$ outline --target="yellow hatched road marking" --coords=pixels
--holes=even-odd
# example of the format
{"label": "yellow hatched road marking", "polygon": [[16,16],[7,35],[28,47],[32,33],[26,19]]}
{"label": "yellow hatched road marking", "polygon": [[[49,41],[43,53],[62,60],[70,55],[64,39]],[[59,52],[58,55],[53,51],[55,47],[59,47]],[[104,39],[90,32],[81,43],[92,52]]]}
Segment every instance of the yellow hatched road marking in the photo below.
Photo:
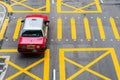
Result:
{"label": "yellow hatched road marking", "polygon": [[[100,56],[93,61],[91,62],[86,66],[80,70],[78,71],[67,79],[68,80],[72,80],[80,74],[82,73],[87,69],[99,61],[110,53],[109,51],[105,53]],[[111,79],[104,77],[101,77],[106,79],[104,80],[111,80]]]}
{"label": "yellow hatched road marking", "polygon": [[45,57],[44,58],[37,61],[25,68],[22,68],[12,62],[8,60],[4,61],[7,63],[17,69],[20,70],[20,71],[7,78],[6,80],[11,80],[16,77],[23,73],[24,73],[33,78],[36,80],[42,80],[41,78],[40,78],[37,76],[27,71],[30,69],[34,67],[44,61],[44,76],[43,74],[44,78],[43,76],[44,79],[43,80],[50,80],[49,79],[49,64],[50,60],[49,62],[50,58],[49,60],[50,56],[49,58],[50,51],[48,48],[45,52]]}
{"label": "yellow hatched road marking", "polygon": [[101,18],[97,18],[98,27],[101,39],[105,40],[106,38],[105,33],[103,27]]}
{"label": "yellow hatched road marking", "polygon": [[71,31],[72,39],[75,40],[76,40],[76,26],[75,19],[73,18],[71,18]]}
{"label": "yellow hatched road marking", "polygon": [[91,38],[91,34],[89,25],[88,18],[85,17],[84,20],[84,24],[86,36],[86,37],[89,41]]}
{"label": "yellow hatched road marking", "polygon": [[50,75],[49,77],[50,64],[49,65],[50,61],[50,50],[48,48],[45,53],[44,64],[44,79],[42,80],[49,80],[49,79]]}
{"label": "yellow hatched road marking", "polygon": [[64,56],[64,51],[60,49],[59,52],[59,63],[60,75],[60,80],[66,80],[65,77],[66,79],[65,69]]}
{"label": "yellow hatched road marking", "polygon": [[18,38],[19,33],[21,25],[22,18],[19,18],[17,22],[15,31],[13,37],[14,40]]}
{"label": "yellow hatched road marking", "polygon": [[114,17],[113,19],[111,16],[110,21],[112,28],[115,38],[116,39],[120,39],[119,33],[115,22]]}
{"label": "yellow hatched road marking", "polygon": [[50,0],[46,0],[46,11],[49,12],[50,12]]}
{"label": "yellow hatched road marking", "polygon": [[98,9],[98,12],[102,13],[102,8],[101,8],[99,0],[95,0],[97,11]]}
{"label": "yellow hatched road marking", "polygon": [[15,2],[15,3],[23,6],[32,10],[33,10],[35,9],[25,4],[18,2],[15,0],[10,0],[14,2]]}
{"label": "yellow hatched road marking", "polygon": [[4,35],[9,22],[9,18],[5,19],[5,20],[3,24],[2,28],[0,32],[0,40],[4,38],[3,37]]}
{"label": "yellow hatched road marking", "polygon": [[[58,13],[101,13],[102,11],[99,0],[95,0],[92,2],[79,8],[76,8],[75,6],[65,3],[63,3],[63,0],[57,0],[57,9]],[[72,9],[74,10],[61,10],[61,5],[68,7]],[[95,5],[96,6],[96,10],[86,10],[84,9],[91,7],[89,6],[94,6]]]}
{"label": "yellow hatched road marking", "polygon": [[[110,78],[108,78],[99,73],[92,70],[88,68],[86,69],[85,70],[97,76],[106,80],[110,80]],[[84,65],[83,67],[82,65],[75,62],[67,58],[65,58],[65,60],[75,65],[76,66],[80,67],[80,68],[84,69]]]}
{"label": "yellow hatched road marking", "polygon": [[[18,72],[7,78],[6,80],[11,80],[19,75],[23,73],[27,74],[27,75],[32,77],[33,78],[37,80],[42,80],[42,79],[31,73],[26,70],[29,70],[29,68],[32,68],[28,66],[28,67],[24,69],[20,67],[12,62],[8,60],[5,61],[5,62],[17,69],[21,71],[19,72]],[[38,61],[41,62],[44,60],[42,59],[40,60]],[[34,63],[33,63],[32,66],[36,64]]]}
{"label": "yellow hatched road marking", "polygon": [[119,80],[120,80],[120,68],[118,60],[115,52],[114,49],[111,49],[112,54],[111,52],[111,54],[113,62],[116,72],[118,79]]}
{"label": "yellow hatched road marking", "polygon": [[[60,80],[72,80],[79,75],[85,71],[87,71],[99,77],[104,79],[105,80],[111,80],[111,79],[101,74],[100,74],[97,72],[90,69],[89,68],[98,62],[105,57],[110,54],[114,65],[115,70],[118,80],[120,80],[120,74],[119,76],[120,70],[120,68],[117,56],[116,56],[114,48],[63,48],[59,49],[59,57],[60,55],[59,60],[60,66],[59,64],[60,74]],[[84,51],[88,51],[86,52],[91,51],[107,51],[101,55],[91,62],[85,66],[83,66],[80,64],[71,60],[72,59],[67,58],[64,56],[65,52],[69,51],[67,52],[76,51],[81,51],[79,52]],[[81,69],[68,78],[66,78],[66,74],[65,69],[66,69],[65,65],[65,61],[67,61],[75,65],[76,66],[81,68]]]}
{"label": "yellow hatched road marking", "polygon": [[95,4],[95,2],[93,2],[91,3],[86,5],[80,8],[76,9],[76,11],[78,11],[86,8]]}
{"label": "yellow hatched road marking", "polygon": [[62,38],[62,19],[60,18],[58,18],[57,23],[57,39],[61,40]]}
{"label": "yellow hatched road marking", "polygon": [[[27,0],[20,0],[22,1],[18,1],[21,3],[25,2]],[[10,6],[14,6],[18,4],[17,3],[14,3]]]}

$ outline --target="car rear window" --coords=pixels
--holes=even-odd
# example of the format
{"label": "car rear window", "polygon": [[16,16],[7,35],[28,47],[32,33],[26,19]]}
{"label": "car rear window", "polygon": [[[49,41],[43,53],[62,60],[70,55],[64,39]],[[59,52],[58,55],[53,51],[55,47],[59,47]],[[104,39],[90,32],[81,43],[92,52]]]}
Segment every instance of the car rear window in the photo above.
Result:
{"label": "car rear window", "polygon": [[22,37],[43,37],[42,31],[40,30],[26,30],[28,31],[24,31],[22,34]]}

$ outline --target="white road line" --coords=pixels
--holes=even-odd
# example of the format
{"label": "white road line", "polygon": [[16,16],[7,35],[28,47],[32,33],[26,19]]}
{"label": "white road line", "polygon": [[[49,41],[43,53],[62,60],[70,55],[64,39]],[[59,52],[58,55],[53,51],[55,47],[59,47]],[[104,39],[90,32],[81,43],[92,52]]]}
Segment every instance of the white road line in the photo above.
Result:
{"label": "white road line", "polygon": [[80,39],[80,41],[83,41],[83,39]]}
{"label": "white road line", "polygon": [[67,38],[66,41],[69,41]]}
{"label": "white road line", "polygon": [[53,69],[53,80],[56,80],[56,71],[57,70]]}
{"label": "white road line", "polygon": [[110,41],[113,41],[113,39],[110,39]]}
{"label": "white road line", "polygon": [[100,0],[101,3],[103,3],[103,0]]}
{"label": "white road line", "polygon": [[54,2],[56,1],[52,0],[52,4],[56,3]]}
{"label": "white road line", "polygon": [[96,38],[95,41],[98,41]]}
{"label": "white road line", "polygon": [[[3,70],[3,71],[0,76],[0,80],[4,80],[4,77],[6,73],[8,66],[8,64],[6,64]],[[5,60],[10,60],[10,56],[3,56],[2,57],[7,59]]]}

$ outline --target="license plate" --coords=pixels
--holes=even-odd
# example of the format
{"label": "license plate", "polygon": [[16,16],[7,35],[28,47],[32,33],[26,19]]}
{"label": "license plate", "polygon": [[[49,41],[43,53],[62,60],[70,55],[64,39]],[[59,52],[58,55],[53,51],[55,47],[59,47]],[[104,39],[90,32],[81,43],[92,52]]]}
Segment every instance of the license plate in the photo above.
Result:
{"label": "license plate", "polygon": [[35,49],[35,45],[27,45],[27,49]]}

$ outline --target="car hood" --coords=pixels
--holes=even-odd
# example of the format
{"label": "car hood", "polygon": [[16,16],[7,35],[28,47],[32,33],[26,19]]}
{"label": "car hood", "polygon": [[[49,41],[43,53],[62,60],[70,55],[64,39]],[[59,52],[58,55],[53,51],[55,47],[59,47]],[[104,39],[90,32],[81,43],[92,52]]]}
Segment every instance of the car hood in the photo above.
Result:
{"label": "car hood", "polygon": [[19,44],[43,44],[44,42],[44,37],[35,38],[25,37],[20,37],[19,42]]}

